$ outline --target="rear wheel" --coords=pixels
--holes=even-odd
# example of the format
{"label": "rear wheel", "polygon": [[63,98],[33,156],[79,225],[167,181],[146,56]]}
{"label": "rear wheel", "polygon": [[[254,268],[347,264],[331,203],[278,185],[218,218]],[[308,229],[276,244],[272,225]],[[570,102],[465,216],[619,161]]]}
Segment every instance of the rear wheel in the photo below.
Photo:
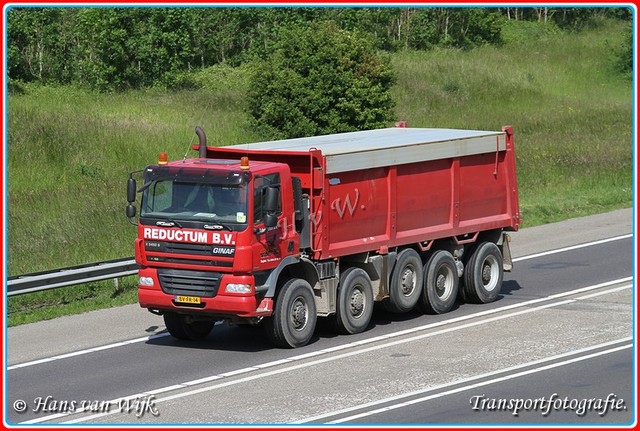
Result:
{"label": "rear wheel", "polygon": [[479,245],[471,256],[464,272],[464,297],[466,301],[478,303],[487,303],[495,301],[501,289],[503,278],[503,260],[502,255],[497,245],[491,242],[485,242]]}
{"label": "rear wheel", "polygon": [[170,312],[166,312],[163,316],[166,328],[171,335],[176,338],[182,340],[190,340],[194,341],[206,338],[214,327],[215,322],[209,321],[194,320],[191,316]]}
{"label": "rear wheel", "polygon": [[422,290],[423,276],[423,268],[421,259],[418,253],[412,249],[405,249],[399,253],[393,271],[389,287],[389,299],[385,303],[385,308],[389,311],[397,313],[403,313],[412,310],[416,305],[419,299]]}
{"label": "rear wheel", "polygon": [[362,332],[367,329],[371,319],[373,311],[373,292],[370,278],[364,270],[359,268],[349,268],[340,275],[340,281],[336,309],[335,323],[337,332],[345,334],[353,334]]}
{"label": "rear wheel", "polygon": [[281,288],[277,298],[272,316],[265,320],[265,329],[267,335],[274,345],[281,347],[300,347],[308,344],[314,333],[317,319],[315,301],[313,291],[308,282],[302,279],[293,279],[286,282]]}
{"label": "rear wheel", "polygon": [[420,298],[419,307],[422,311],[430,313],[439,314],[445,313],[451,310],[455,303],[458,292],[459,284],[459,280],[456,263],[452,255],[448,251],[440,250],[434,253],[429,259],[425,265],[424,270],[425,276],[422,294]]}

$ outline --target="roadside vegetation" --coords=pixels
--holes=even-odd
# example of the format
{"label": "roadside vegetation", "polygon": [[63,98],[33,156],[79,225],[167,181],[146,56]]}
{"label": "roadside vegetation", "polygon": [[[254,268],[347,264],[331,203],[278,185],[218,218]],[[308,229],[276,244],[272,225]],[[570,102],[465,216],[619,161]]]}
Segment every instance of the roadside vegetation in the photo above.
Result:
{"label": "roadside vegetation", "polygon": [[[551,24],[510,20],[503,25],[500,44],[480,44],[469,49],[434,45],[429,50],[399,49],[389,53],[396,80],[390,90],[397,120],[407,120],[410,127],[434,127],[497,130],[504,125],[514,125],[520,201],[525,227],[632,206],[632,76],[624,58],[631,53],[631,28],[622,20],[603,19],[579,29],[565,30]],[[234,64],[222,63],[190,73],[183,87],[158,86],[107,92],[76,85],[13,81],[8,99],[8,276],[133,255],[136,228],[125,219],[125,186],[128,173],[155,161],[159,152],[166,151],[172,159],[196,155],[189,147],[197,141],[194,128],[197,124],[205,130],[210,144],[223,145],[252,142],[262,137],[252,126],[246,102],[251,74],[251,63]],[[84,311],[135,302],[135,277],[128,277],[118,282],[108,281],[11,298],[8,302],[9,326]]]}

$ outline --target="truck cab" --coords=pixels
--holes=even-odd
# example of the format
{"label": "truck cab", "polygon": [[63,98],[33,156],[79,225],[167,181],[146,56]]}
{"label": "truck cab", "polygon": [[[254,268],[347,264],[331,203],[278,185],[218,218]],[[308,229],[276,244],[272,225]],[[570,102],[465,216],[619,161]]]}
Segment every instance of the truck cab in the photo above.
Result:
{"label": "truck cab", "polygon": [[254,322],[271,313],[270,301],[263,302],[266,291],[255,291],[286,256],[294,254],[298,250],[299,236],[294,227],[291,176],[287,164],[253,161],[244,156],[240,160],[199,158],[165,163],[160,156],[160,164],[147,166],[143,172],[144,183],[138,191],[142,193],[135,252],[136,261],[140,265],[138,298],[141,306],[164,316],[168,330],[179,338],[196,339],[208,332],[217,319]]}

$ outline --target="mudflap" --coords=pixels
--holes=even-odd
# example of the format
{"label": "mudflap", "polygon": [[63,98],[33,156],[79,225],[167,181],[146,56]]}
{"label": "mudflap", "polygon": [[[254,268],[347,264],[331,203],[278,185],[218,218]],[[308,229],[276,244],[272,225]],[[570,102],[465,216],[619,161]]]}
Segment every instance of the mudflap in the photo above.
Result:
{"label": "mudflap", "polygon": [[509,244],[510,244],[511,238],[507,233],[503,232],[500,239],[499,243],[497,245],[502,253],[503,261],[503,268],[504,272],[511,272],[513,265],[512,257]]}

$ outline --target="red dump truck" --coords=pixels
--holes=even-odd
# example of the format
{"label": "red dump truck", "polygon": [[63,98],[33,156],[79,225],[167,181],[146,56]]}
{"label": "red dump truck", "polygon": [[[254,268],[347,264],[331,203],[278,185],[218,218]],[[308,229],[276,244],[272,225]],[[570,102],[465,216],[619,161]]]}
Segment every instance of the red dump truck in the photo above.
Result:
{"label": "red dump truck", "polygon": [[127,216],[133,222],[137,192],[142,194],[134,254],[139,265],[139,305],[163,317],[169,333],[176,338],[194,340],[206,337],[217,320],[264,325],[269,340],[281,347],[305,346],[312,338],[318,317],[326,318],[340,333],[360,333],[369,327],[375,301],[380,301],[389,311],[401,313],[417,308],[427,313],[445,313],[453,307],[458,297],[467,302],[487,303],[495,300],[500,291],[504,272],[512,268],[507,231],[517,231],[520,221],[512,127],[489,131],[395,127],[391,128],[221,147],[208,146],[204,132],[197,127],[199,157],[169,162],[163,153],[158,162],[143,169],[144,183],[138,190],[133,174],[129,175]]}

